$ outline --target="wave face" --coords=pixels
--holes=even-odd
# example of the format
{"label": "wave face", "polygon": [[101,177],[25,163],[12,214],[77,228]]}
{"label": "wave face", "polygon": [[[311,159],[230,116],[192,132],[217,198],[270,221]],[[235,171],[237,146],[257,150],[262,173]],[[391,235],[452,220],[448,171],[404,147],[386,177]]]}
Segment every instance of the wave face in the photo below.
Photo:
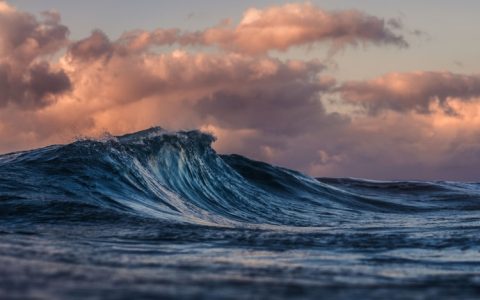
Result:
{"label": "wave face", "polygon": [[[219,155],[210,147],[215,137],[198,131],[168,132],[158,127],[136,133],[97,140],[80,140],[67,145],[58,145],[0,156],[0,263],[8,265],[0,275],[28,288],[15,290],[9,285],[0,285],[0,295],[26,297],[36,286],[22,280],[25,270],[35,268],[52,288],[43,294],[46,299],[72,295],[86,282],[92,284],[101,280],[89,273],[95,265],[112,267],[119,278],[106,280],[106,285],[91,289],[91,296],[95,298],[95,291],[111,289],[123,279],[131,283],[126,286],[130,296],[138,296],[138,287],[133,281],[148,282],[147,278],[155,278],[164,283],[167,271],[173,269],[175,277],[161,291],[151,286],[152,295],[220,298],[235,296],[239,291],[238,280],[245,283],[247,295],[286,297],[297,296],[285,285],[302,290],[304,298],[315,298],[321,293],[335,297],[354,297],[367,286],[377,286],[379,298],[391,295],[392,289],[413,285],[428,287],[439,297],[445,296],[445,290],[461,288],[467,294],[476,289],[480,278],[479,234],[480,214],[480,184],[449,182],[384,182],[355,179],[311,178],[298,172],[256,161],[237,155]],[[207,282],[223,285],[226,294],[215,294],[195,283],[184,270],[186,259]],[[46,275],[51,268],[67,274],[67,283]],[[70,262],[86,280],[74,280],[78,274],[64,266]],[[333,287],[339,284],[349,287],[342,295]],[[423,296],[420,291],[413,289],[407,297]],[[120,270],[130,269],[131,274],[123,278]],[[243,254],[246,248],[254,257],[246,258]],[[215,272],[224,272],[225,277],[214,277]],[[222,269],[220,261],[233,265]],[[108,277],[108,272],[103,269],[98,273]],[[176,285],[189,287],[180,292]],[[185,254],[187,248],[195,255]],[[157,266],[154,273],[149,264]],[[120,256],[123,262],[113,258]]]}
{"label": "wave face", "polygon": [[210,147],[215,138],[208,134],[197,131],[170,133],[159,128],[152,129],[118,137],[108,137],[103,140],[81,140],[68,145],[52,146],[36,150],[4,155],[0,157],[0,200],[11,205],[19,211],[33,207],[46,210],[59,216],[68,216],[68,212],[61,210],[62,204],[69,209],[76,205],[113,213],[125,213],[171,221],[199,224],[243,226],[255,224],[283,225],[309,227],[322,226],[338,219],[351,220],[373,213],[391,214],[448,211],[480,210],[480,185],[440,182],[384,182],[348,179],[314,179],[294,171],[251,160],[238,155],[219,155]]}

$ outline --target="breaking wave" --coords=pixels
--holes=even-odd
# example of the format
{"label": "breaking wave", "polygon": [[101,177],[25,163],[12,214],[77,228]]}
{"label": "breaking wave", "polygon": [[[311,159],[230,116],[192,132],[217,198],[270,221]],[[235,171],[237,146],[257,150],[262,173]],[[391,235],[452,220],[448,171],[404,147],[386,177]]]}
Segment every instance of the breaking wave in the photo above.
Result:
{"label": "breaking wave", "polygon": [[0,218],[39,219],[50,222],[65,219],[85,220],[96,219],[107,221],[129,216],[152,218],[163,221],[203,225],[238,226],[256,226],[260,225],[314,227],[371,217],[389,218],[395,214],[427,214],[442,211],[465,211],[480,210],[480,185],[475,183],[431,182],[384,182],[352,179],[312,178],[295,171],[248,159],[239,155],[219,155],[211,148],[214,136],[198,131],[169,132],[158,127],[131,134],[99,140],[84,139],[65,145],[56,145],[34,150],[0,155]]}

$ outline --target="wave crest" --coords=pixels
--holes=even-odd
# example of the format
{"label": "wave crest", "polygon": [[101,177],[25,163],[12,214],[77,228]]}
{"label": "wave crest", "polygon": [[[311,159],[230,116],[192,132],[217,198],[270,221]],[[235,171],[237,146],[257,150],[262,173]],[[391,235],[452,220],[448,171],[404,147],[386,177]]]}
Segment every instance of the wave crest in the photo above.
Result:
{"label": "wave crest", "polygon": [[[453,210],[477,210],[480,197],[478,186],[455,183],[425,183],[406,182],[386,183],[347,179],[315,179],[294,171],[251,160],[238,155],[218,155],[211,146],[215,139],[212,135],[198,131],[170,132],[157,127],[136,133],[96,140],[83,139],[67,145],[57,145],[35,150],[8,154],[0,156],[0,207],[6,217],[23,217],[30,219],[40,215],[44,218],[66,218],[74,216],[80,219],[95,216],[129,215],[152,218],[168,222],[180,222],[211,225],[256,226],[260,224],[298,226],[321,226],[326,223],[339,222],[364,218],[373,214],[424,213],[446,209]],[[401,194],[407,188],[408,193]]]}

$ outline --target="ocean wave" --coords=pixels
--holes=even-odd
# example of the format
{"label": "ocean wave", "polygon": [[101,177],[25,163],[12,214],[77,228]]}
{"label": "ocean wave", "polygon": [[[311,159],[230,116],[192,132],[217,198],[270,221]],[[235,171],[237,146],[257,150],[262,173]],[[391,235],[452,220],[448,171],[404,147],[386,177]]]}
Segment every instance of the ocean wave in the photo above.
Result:
{"label": "ocean wave", "polygon": [[353,179],[313,178],[295,171],[248,159],[239,155],[218,155],[211,146],[215,139],[212,135],[198,131],[170,132],[157,127],[117,137],[112,136],[98,140],[85,138],[66,145],[56,145],[34,150],[0,155],[0,217],[20,220],[53,222],[66,219],[73,220],[111,220],[132,217],[201,225],[228,226],[270,226],[317,227],[367,218],[389,218],[396,214],[425,214],[442,211],[469,211],[480,210],[480,185],[475,183],[435,182],[387,182]]}

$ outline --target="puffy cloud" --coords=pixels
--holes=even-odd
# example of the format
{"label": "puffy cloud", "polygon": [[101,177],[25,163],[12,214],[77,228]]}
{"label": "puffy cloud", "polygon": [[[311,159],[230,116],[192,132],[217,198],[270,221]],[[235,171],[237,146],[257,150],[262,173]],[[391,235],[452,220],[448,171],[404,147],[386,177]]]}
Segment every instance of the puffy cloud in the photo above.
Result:
{"label": "puffy cloud", "polygon": [[330,126],[334,123],[344,122],[334,114],[328,114],[320,100],[320,93],[330,89],[334,82],[327,79],[311,80],[306,79],[302,80],[279,81],[264,85],[257,85],[246,89],[220,90],[197,102],[194,109],[211,125],[220,127],[224,129],[244,130],[248,129],[287,138],[298,134],[302,134],[321,127]]}
{"label": "puffy cloud", "polygon": [[342,84],[338,89],[343,99],[347,102],[364,106],[370,113],[376,113],[382,110],[409,111],[413,110],[418,112],[427,113],[431,112],[431,106],[437,104],[441,106],[446,113],[455,113],[449,104],[449,100],[456,99],[461,99],[466,101],[480,97],[480,75],[471,75],[457,74],[449,72],[414,72],[412,73],[393,73],[368,81],[352,81]]}
{"label": "puffy cloud", "polygon": [[[331,141],[317,146],[327,154],[324,159],[311,157],[308,167],[309,173],[323,176],[369,178],[378,179],[424,179],[478,181],[477,167],[480,162],[480,105],[476,102],[464,102],[456,99],[452,104],[462,117],[445,114],[440,107],[433,108],[431,114],[424,114],[412,112],[403,112],[387,111],[382,114],[371,116],[359,115],[352,119],[351,126],[341,129],[341,137],[335,136]],[[309,145],[313,145],[316,141],[311,141]]]}
{"label": "puffy cloud", "polygon": [[310,45],[316,43],[328,41],[333,43],[334,48],[340,48],[347,45],[372,44],[389,44],[404,47],[409,46],[402,36],[394,32],[395,29],[400,29],[402,25],[394,20],[386,20],[354,10],[334,11],[325,11],[309,3],[293,3],[280,6],[273,6],[262,9],[253,8],[246,11],[240,23],[234,29],[227,25],[222,25],[206,30],[201,37],[205,44],[217,44],[226,49],[254,54],[265,53],[271,50],[277,50],[284,51],[293,46]]}
{"label": "puffy cloud", "polygon": [[67,43],[68,28],[60,24],[60,17],[56,12],[43,12],[44,20],[38,21],[33,15],[17,11],[3,1],[0,6],[0,85],[1,89],[0,102],[0,107],[12,104],[28,108],[42,107],[54,101],[56,96],[69,90],[71,86],[69,79],[63,71],[51,66],[44,58],[55,53]]}
{"label": "puffy cloud", "polygon": [[53,102],[55,98],[55,96],[69,90],[71,86],[70,80],[62,70],[57,71],[51,70],[50,65],[45,62],[41,62],[31,65],[20,74],[16,74],[8,64],[0,64],[0,86],[2,93],[0,96],[0,106],[4,106],[10,102],[14,102],[15,104],[24,108],[30,108],[43,107]]}
{"label": "puffy cloud", "polygon": [[[310,4],[291,4],[247,11],[237,26],[225,24],[197,32],[183,32],[177,29],[158,29],[152,32],[140,31],[127,32],[117,39],[111,39],[99,29],[80,41],[67,41],[68,29],[61,25],[59,14],[47,13],[41,21],[0,2],[0,102],[0,152],[68,141],[76,135],[96,136],[105,131],[117,134],[140,130],[153,125],[160,125],[173,130],[195,128],[213,132],[219,138],[214,147],[221,153],[238,153],[303,171],[316,176],[351,176],[389,179],[402,178],[472,179],[476,177],[480,150],[480,103],[467,100],[478,97],[478,76],[435,72],[392,74],[368,82],[349,82],[338,85],[334,79],[323,74],[325,66],[317,61],[283,60],[269,56],[269,51],[328,41],[335,47],[368,43],[406,46],[403,37],[393,33],[403,27],[395,20],[384,20],[355,11],[326,12]],[[347,102],[364,105],[370,112],[385,110],[382,114],[350,114],[341,106],[336,113],[324,105],[325,98],[336,92]],[[212,45],[221,47],[225,52],[210,51],[158,50],[151,47],[164,45]],[[459,116],[443,113],[447,106]]]}
{"label": "puffy cloud", "polygon": [[18,11],[3,2],[3,7],[0,11],[0,39],[2,42],[0,45],[0,59],[3,61],[8,60],[12,60],[17,64],[28,64],[40,56],[54,53],[67,43],[68,28],[60,23],[60,16],[54,12],[43,12],[44,20],[40,21],[30,14]]}
{"label": "puffy cloud", "polygon": [[382,45],[393,45],[399,47],[407,47],[408,43],[402,35],[395,32],[402,29],[401,23],[395,19],[383,19],[355,10],[329,11],[323,10],[309,3],[293,3],[280,6],[271,6],[264,9],[250,9],[245,12],[239,24],[232,26],[230,21],[225,21],[214,27],[194,32],[183,32],[178,29],[158,29],[151,32],[139,30],[125,33],[116,44],[124,50],[137,51],[146,49],[154,45],[194,45],[217,46],[226,50],[249,54],[265,54],[272,50],[284,51],[296,46],[312,45],[318,43],[331,43],[333,52],[348,45],[354,46],[371,44]]}
{"label": "puffy cloud", "polygon": [[[36,140],[59,141],[66,136],[78,133],[95,135],[104,130],[119,133],[141,129],[156,124],[176,129],[193,128],[212,126],[236,131],[251,130],[262,134],[275,132],[279,135],[291,135],[305,130],[308,124],[311,130],[325,123],[339,121],[327,114],[321,101],[321,93],[334,87],[334,80],[321,74],[324,66],[316,61],[281,60],[269,57],[253,57],[233,53],[223,54],[190,53],[183,51],[175,51],[170,53],[142,53],[126,55],[116,52],[112,52],[108,60],[100,59],[96,60],[90,55],[73,58],[70,51],[60,64],[74,84],[74,89],[59,101],[35,114],[31,125],[21,129],[36,132]],[[24,112],[19,111],[16,118],[7,118],[3,125],[12,128]],[[270,122],[266,122],[263,113],[271,116]],[[106,57],[103,53],[97,57]]]}
{"label": "puffy cloud", "polygon": [[86,61],[97,59],[101,57],[108,59],[113,54],[114,48],[112,44],[106,34],[99,30],[94,30],[90,36],[86,38],[76,42],[72,43],[69,47],[69,53],[71,58]]}
{"label": "puffy cloud", "polygon": [[[100,53],[98,57],[105,57],[105,53],[94,51],[89,54],[82,52],[81,56],[76,56],[76,52],[69,51],[63,63],[64,68],[75,83],[76,87],[73,96],[79,99],[88,99],[92,102],[100,98],[105,104],[109,103],[116,104],[139,101],[145,98],[158,96],[164,99],[175,97],[186,99],[199,99],[212,93],[220,91],[243,90],[247,87],[251,89],[259,87],[263,89],[271,88],[292,82],[302,82],[306,85],[327,85],[325,79],[316,77],[324,67],[318,61],[309,61],[305,62],[296,60],[284,61],[269,57],[252,57],[233,53],[223,54],[191,53],[178,50],[168,53],[142,53],[126,55],[117,52],[109,53],[109,59],[106,63],[103,59],[93,62],[89,59],[96,56],[92,53]],[[89,39],[78,42],[91,44]],[[99,90],[98,85],[102,84],[103,88]],[[88,57],[87,62],[83,59]]]}

